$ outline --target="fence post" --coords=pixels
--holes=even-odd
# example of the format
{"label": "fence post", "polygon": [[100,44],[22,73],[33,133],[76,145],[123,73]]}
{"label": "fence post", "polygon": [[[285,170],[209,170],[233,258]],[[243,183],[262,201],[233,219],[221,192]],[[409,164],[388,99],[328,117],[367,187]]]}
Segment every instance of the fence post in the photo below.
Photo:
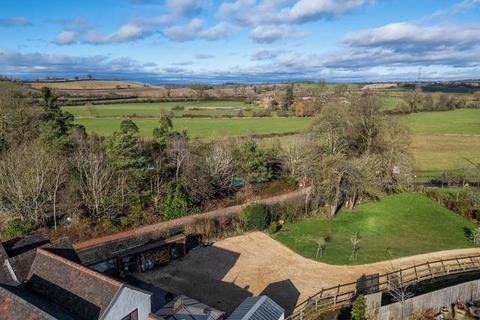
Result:
{"label": "fence post", "polygon": [[337,303],[338,296],[340,288],[340,284],[338,284],[336,293],[334,299],[334,305],[338,304]]}
{"label": "fence post", "polygon": [[[434,276],[430,266],[430,262],[427,261],[427,265],[429,270],[430,276],[430,278],[434,278],[432,277]],[[443,266],[443,261],[442,264]]]}
{"label": "fence post", "polygon": [[444,263],[443,259],[441,259],[441,263],[443,267],[445,275],[446,274],[450,273],[449,272],[449,271],[446,267]]}

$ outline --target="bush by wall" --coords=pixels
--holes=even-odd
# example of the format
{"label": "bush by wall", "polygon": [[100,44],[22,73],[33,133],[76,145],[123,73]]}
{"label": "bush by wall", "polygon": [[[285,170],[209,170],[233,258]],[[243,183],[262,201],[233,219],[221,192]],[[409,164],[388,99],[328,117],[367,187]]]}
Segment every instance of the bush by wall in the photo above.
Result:
{"label": "bush by wall", "polygon": [[268,228],[271,222],[272,218],[270,209],[267,205],[255,203],[256,204],[251,204],[244,208],[241,213],[240,216],[243,226],[247,230],[264,230]]}

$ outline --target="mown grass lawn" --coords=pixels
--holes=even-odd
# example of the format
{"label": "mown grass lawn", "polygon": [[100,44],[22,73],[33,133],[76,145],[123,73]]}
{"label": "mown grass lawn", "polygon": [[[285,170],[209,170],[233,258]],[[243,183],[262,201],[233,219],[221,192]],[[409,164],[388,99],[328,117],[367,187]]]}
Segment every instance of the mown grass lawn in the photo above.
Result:
{"label": "mown grass lawn", "polygon": [[[273,237],[301,255],[314,260],[317,248],[316,240],[322,236],[329,238],[324,255],[316,260],[331,264],[358,264],[371,263],[389,259],[449,249],[472,247],[474,245],[466,238],[465,229],[474,229],[474,224],[446,209],[422,195],[417,193],[405,193],[388,196],[377,202],[365,203],[352,212],[342,212],[333,220],[326,220],[321,217],[315,217],[291,224],[287,224],[277,233]],[[350,238],[357,231],[361,237],[359,254],[356,261],[349,261],[352,249]]]}

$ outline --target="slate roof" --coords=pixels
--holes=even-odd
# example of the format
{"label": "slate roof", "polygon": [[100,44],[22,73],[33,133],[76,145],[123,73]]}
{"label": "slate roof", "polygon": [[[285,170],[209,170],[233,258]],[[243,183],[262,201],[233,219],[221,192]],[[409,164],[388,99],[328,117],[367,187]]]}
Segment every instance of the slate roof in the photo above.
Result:
{"label": "slate roof", "polygon": [[180,295],[162,307],[162,308],[155,312],[155,315],[159,316],[166,320],[215,320],[222,319],[224,314],[223,312],[210,307],[192,298],[182,295]]}
{"label": "slate roof", "polygon": [[28,251],[35,248],[46,244],[50,242],[47,234],[45,230],[41,230],[29,235],[21,238],[17,238],[6,241],[2,243],[5,250],[9,257],[13,257]]}
{"label": "slate roof", "polygon": [[244,300],[234,311],[226,320],[278,320],[284,313],[284,309],[267,296],[266,295],[258,297],[249,297]]}
{"label": "slate roof", "polygon": [[0,314],[2,320],[76,320],[66,311],[57,306],[51,302],[27,290],[23,287],[0,286]]}
{"label": "slate roof", "polygon": [[[6,259],[9,265],[13,271],[16,279],[13,279],[12,276],[5,265],[4,266],[5,258],[0,262],[3,268],[0,272],[0,283],[9,284],[13,281],[16,281],[20,283],[26,281],[30,269],[34,260],[36,253],[36,247],[32,247],[34,243],[30,243],[26,246],[17,247],[12,253],[17,253],[17,255],[12,255]],[[76,262],[80,262],[80,261],[71,243],[66,237],[57,241],[51,243],[43,241],[35,242],[35,244],[51,252]],[[28,251],[24,251],[25,247],[30,249]],[[19,248],[23,248],[20,251]]]}
{"label": "slate roof", "polygon": [[89,269],[79,264],[62,257],[56,255],[42,248],[38,248],[37,252],[28,276],[28,288],[72,313],[76,318],[88,320],[100,318],[108,308],[110,304],[116,297],[123,284],[120,282]]}
{"label": "slate roof", "polygon": [[142,235],[111,241],[94,246],[78,250],[77,251],[83,265],[91,265],[108,260],[130,254],[131,251],[142,247],[149,244],[164,240],[157,233],[149,233]]}
{"label": "slate roof", "polygon": [[3,320],[55,320],[56,318],[44,312],[40,309],[31,304],[18,296],[5,289],[0,286],[0,314]]}

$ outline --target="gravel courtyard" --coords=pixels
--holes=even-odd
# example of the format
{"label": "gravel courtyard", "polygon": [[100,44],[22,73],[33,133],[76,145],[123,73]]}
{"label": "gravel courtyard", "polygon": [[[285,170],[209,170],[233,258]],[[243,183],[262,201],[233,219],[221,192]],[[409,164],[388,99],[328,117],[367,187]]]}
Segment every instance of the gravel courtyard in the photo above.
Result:
{"label": "gravel courtyard", "polygon": [[380,273],[429,261],[457,256],[479,254],[480,249],[460,249],[420,255],[367,265],[347,266],[328,265],[304,258],[262,232],[254,232],[222,240],[211,246],[197,248],[190,251],[186,257],[172,262],[165,266],[150,272],[134,275],[137,279],[174,293],[182,293],[225,312],[231,312],[247,297],[253,295],[267,294],[286,309],[287,314],[292,311],[295,305],[317,292],[322,288],[356,280],[365,274]]}

